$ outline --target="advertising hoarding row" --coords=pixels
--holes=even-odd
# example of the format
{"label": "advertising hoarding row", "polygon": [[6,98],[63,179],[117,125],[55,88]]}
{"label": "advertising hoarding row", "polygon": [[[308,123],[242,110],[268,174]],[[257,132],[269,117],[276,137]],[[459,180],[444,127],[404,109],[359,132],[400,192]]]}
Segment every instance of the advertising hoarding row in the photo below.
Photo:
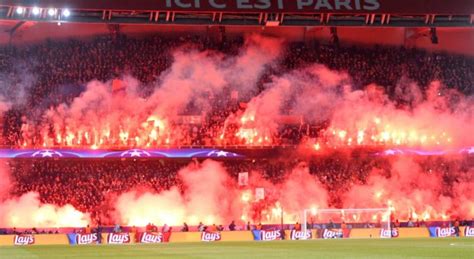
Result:
{"label": "advertising hoarding row", "polygon": [[68,238],[69,244],[74,245],[84,245],[105,243],[108,244],[118,244],[141,243],[158,243],[169,242],[171,232],[164,233],[158,232],[141,232],[136,234],[128,233],[108,233],[99,235],[98,233],[87,233],[89,234],[73,233],[67,234]]}
{"label": "advertising hoarding row", "polygon": [[181,232],[169,233],[151,232],[129,233],[104,233],[100,235],[96,233],[83,234],[79,233],[61,234],[37,234],[0,235],[0,246],[4,245],[15,246],[44,245],[58,245],[62,244],[79,245],[104,244],[125,244],[136,243],[151,244],[171,242],[210,242],[233,241],[269,241],[286,239],[287,240],[330,239],[365,238],[397,238],[430,237],[434,238],[455,237],[474,237],[474,227],[439,227],[417,228],[405,228],[383,229],[378,228],[368,229],[316,229],[304,231],[300,230],[287,230],[283,231],[278,229],[270,230],[234,231],[212,232]]}

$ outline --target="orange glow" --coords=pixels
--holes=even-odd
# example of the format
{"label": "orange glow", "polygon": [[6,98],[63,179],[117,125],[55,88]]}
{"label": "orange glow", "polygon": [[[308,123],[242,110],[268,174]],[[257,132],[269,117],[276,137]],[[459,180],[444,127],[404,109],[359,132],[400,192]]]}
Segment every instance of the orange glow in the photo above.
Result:
{"label": "orange glow", "polygon": [[251,195],[249,191],[244,191],[246,192],[243,192],[241,196],[241,200],[246,203],[250,201]]}
{"label": "orange glow", "polygon": [[376,199],[380,199],[382,195],[382,191],[379,191],[375,193],[375,197]]}
{"label": "orange glow", "polygon": [[427,221],[428,220],[429,220],[431,216],[430,215],[428,212],[424,212],[423,215],[423,220]]}
{"label": "orange glow", "polygon": [[[331,146],[350,146],[354,144],[368,146],[375,145],[396,146],[406,146],[410,147],[415,146],[422,146],[426,147],[444,145],[448,145],[453,143],[453,138],[447,133],[443,131],[438,133],[433,132],[431,133],[426,130],[420,132],[415,129],[405,129],[406,125],[401,125],[401,127],[394,127],[388,124],[384,126],[380,126],[376,123],[372,128],[366,129],[356,129],[353,131],[348,129],[338,128],[333,128],[324,132],[326,133],[316,141],[328,143]],[[371,132],[369,139],[365,137],[367,132]]]}
{"label": "orange glow", "polygon": [[319,149],[321,148],[319,143],[315,143],[317,144],[314,144],[314,149],[317,151],[321,150]]}

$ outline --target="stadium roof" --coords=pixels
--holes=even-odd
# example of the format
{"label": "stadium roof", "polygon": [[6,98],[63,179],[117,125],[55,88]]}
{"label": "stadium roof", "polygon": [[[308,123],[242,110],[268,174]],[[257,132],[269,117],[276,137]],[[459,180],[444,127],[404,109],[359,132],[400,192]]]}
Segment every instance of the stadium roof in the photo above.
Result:
{"label": "stadium roof", "polygon": [[141,24],[227,25],[286,26],[386,26],[411,27],[472,27],[474,19],[474,5],[472,0],[357,0],[206,0],[91,0],[68,1],[64,0],[1,0],[0,5],[0,19],[41,21],[46,22],[120,23]]}

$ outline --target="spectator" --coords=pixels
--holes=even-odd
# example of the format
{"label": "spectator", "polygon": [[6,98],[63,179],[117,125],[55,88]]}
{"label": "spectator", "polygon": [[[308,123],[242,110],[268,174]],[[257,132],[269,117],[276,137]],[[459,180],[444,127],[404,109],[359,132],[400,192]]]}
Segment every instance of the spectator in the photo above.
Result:
{"label": "spectator", "polygon": [[188,232],[189,230],[189,228],[186,222],[185,223],[184,221],[183,226],[181,230],[183,232]]}
{"label": "spectator", "polygon": [[86,234],[90,234],[91,233],[91,229],[89,225],[87,225],[84,230],[85,235]]}
{"label": "spectator", "polygon": [[397,218],[394,224],[394,226],[395,228],[399,228],[400,227],[400,223],[398,219]]}
{"label": "spectator", "polygon": [[201,221],[198,226],[198,231],[200,232],[204,232],[206,228],[206,227]]}
{"label": "spectator", "polygon": [[164,224],[164,226],[162,228],[162,233],[166,233],[170,231],[170,227],[166,224]]}
{"label": "spectator", "polygon": [[341,224],[341,229],[347,229],[347,225],[344,220]]}
{"label": "spectator", "polygon": [[327,228],[331,229],[335,228],[335,225],[332,220],[329,220],[329,224],[328,224]]}
{"label": "spectator", "polygon": [[294,230],[299,231],[301,231],[301,224],[298,222],[296,222],[294,226]]}
{"label": "spectator", "polygon": [[230,231],[235,231],[236,225],[234,220],[230,223],[229,228]]}
{"label": "spectator", "polygon": [[216,224],[214,224],[210,226],[208,230],[208,231],[212,232],[216,232],[217,231],[217,227]]}
{"label": "spectator", "polygon": [[246,229],[248,231],[252,230],[250,222],[247,222]]}
{"label": "spectator", "polygon": [[113,230],[114,233],[121,233],[122,231],[121,226],[118,224],[116,224]]}
{"label": "spectator", "polygon": [[457,237],[461,236],[460,235],[460,223],[458,219],[457,218],[454,222],[453,227],[454,225],[455,235]]}

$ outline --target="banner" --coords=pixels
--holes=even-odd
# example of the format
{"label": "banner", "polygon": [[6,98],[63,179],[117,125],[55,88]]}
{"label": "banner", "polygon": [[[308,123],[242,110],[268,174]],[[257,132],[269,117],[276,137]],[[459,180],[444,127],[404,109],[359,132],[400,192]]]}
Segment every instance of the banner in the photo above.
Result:
{"label": "banner", "polygon": [[429,228],[430,237],[450,237],[459,236],[459,229],[458,227],[456,231],[456,227],[429,227],[428,230]]}
{"label": "banner", "polygon": [[303,232],[305,231],[291,230],[290,235],[290,239],[293,240],[302,240],[300,239],[307,240],[312,239],[312,231],[310,230],[306,230],[306,233]]}
{"label": "banner", "polygon": [[128,233],[109,233],[107,236],[107,243],[110,244],[127,244],[131,242],[130,234]]}
{"label": "banner", "polygon": [[245,156],[229,151],[225,151],[220,149],[206,148],[164,148],[160,149],[139,149],[117,150],[108,150],[104,149],[96,150],[72,149],[0,149],[0,158],[24,158],[47,159],[88,158],[159,158],[224,158],[228,159],[233,158],[242,158]]}
{"label": "banner", "polygon": [[350,236],[350,229],[318,229],[317,232],[317,237],[320,238],[326,239],[335,238],[333,239],[340,238],[349,238]]}
{"label": "banner", "polygon": [[147,0],[103,0],[99,1],[83,0],[45,0],[41,1],[33,0],[3,0],[1,4],[8,5],[30,7],[37,6],[41,8],[48,8],[52,6],[74,9],[140,10],[147,10],[189,12],[231,12],[238,13],[251,12],[255,13],[262,12],[309,13],[385,13],[408,14],[412,15],[419,14],[470,14],[474,13],[474,6],[471,0],[396,0],[285,0],[157,0],[153,1]]}
{"label": "banner", "polygon": [[265,199],[265,192],[264,188],[255,188],[255,196],[256,200],[261,200]]}
{"label": "banner", "polygon": [[381,230],[380,228],[380,237],[383,238],[394,238],[399,237],[399,232],[398,228],[392,228],[391,230],[382,228]]}
{"label": "banner", "polygon": [[13,239],[14,243],[14,245],[31,245],[35,243],[35,240],[34,235],[30,234],[21,234],[19,235],[15,235]]}
{"label": "banner", "polygon": [[247,186],[248,184],[248,172],[241,172],[240,174],[239,172],[238,178],[238,182],[239,186]]}
{"label": "banner", "polygon": [[281,115],[277,117],[275,121],[276,122],[279,124],[290,125],[298,125],[303,123],[303,118],[302,116],[292,115]]}
{"label": "banner", "polygon": [[221,233],[219,232],[202,232],[201,235],[201,241],[208,242],[221,241]]}
{"label": "banner", "polygon": [[198,125],[202,124],[202,116],[183,115],[182,115],[181,116],[177,116],[174,122],[178,124],[191,124]]}
{"label": "banner", "polygon": [[281,230],[252,230],[252,233],[255,241],[266,241],[281,240],[282,238]]}
{"label": "banner", "polygon": [[464,236],[467,237],[474,237],[474,227],[472,227],[466,226],[464,229]]}
{"label": "banner", "polygon": [[126,90],[125,84],[124,84],[122,80],[118,79],[113,79],[112,82],[112,92],[115,93]]}
{"label": "banner", "polygon": [[69,242],[69,244],[74,245],[81,245],[94,244],[98,243],[99,240],[98,235],[97,233],[83,234],[75,233],[74,233],[67,234],[67,235]]}
{"label": "banner", "polygon": [[235,90],[231,91],[231,92],[230,96],[232,100],[238,100],[239,94],[239,92]]}

